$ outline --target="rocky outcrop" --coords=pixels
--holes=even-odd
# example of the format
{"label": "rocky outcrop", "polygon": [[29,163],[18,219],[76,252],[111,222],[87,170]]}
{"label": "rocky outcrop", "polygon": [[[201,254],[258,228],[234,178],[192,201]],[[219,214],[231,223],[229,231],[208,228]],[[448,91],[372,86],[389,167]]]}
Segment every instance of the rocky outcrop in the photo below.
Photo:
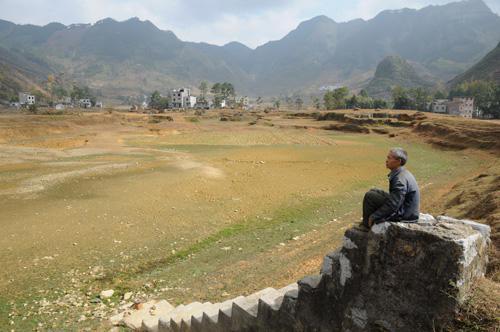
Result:
{"label": "rocky outcrop", "polygon": [[384,223],[376,225],[368,232],[354,227],[345,233],[344,243],[341,249],[326,256],[323,265],[321,275],[299,280],[299,294],[297,302],[297,318],[291,328],[298,329],[325,331],[431,331],[452,319],[458,306],[464,299],[473,281],[484,274],[487,261],[486,255],[489,235],[489,227],[471,222],[444,217],[440,217],[436,220],[430,215],[421,216],[419,223]]}
{"label": "rocky outcrop", "polygon": [[141,316],[140,311],[131,309],[113,318],[114,323],[148,331],[402,331],[432,331],[446,324],[454,315],[458,307],[465,299],[471,286],[476,278],[483,276],[487,262],[487,249],[489,242],[489,226],[447,217],[435,218],[429,215],[421,215],[418,223],[384,223],[376,225],[370,230],[355,227],[346,231],[342,247],[326,256],[322,265],[320,274],[303,278],[296,284],[277,290],[269,288],[246,297],[241,297],[218,304],[204,303],[195,303],[175,308],[163,302],[159,311],[143,308],[145,316]]}

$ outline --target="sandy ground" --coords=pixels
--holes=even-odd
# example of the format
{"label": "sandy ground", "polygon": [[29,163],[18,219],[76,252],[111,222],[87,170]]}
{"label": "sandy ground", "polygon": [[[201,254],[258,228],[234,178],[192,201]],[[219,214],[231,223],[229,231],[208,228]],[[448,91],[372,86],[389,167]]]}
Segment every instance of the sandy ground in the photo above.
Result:
{"label": "sandy ground", "polygon": [[[363,192],[374,186],[386,187],[384,160],[388,147],[402,145],[408,149],[412,160],[409,166],[416,174],[425,194],[424,205],[429,207],[453,185],[471,171],[477,172],[491,163],[491,158],[482,154],[439,151],[415,139],[344,133],[317,129],[311,119],[289,119],[281,115],[268,115],[256,125],[249,125],[248,121],[221,122],[217,116],[204,116],[194,122],[191,115],[174,113],[172,122],[141,114],[104,113],[55,116],[0,115],[0,225],[3,235],[0,239],[0,294],[0,308],[16,315],[15,323],[30,326],[48,318],[12,309],[27,300],[41,301],[36,293],[57,298],[52,290],[79,289],[90,296],[104,286],[138,289],[150,281],[167,280],[188,274],[183,280],[163,295],[177,301],[199,297],[216,298],[241,290],[247,291],[269,284],[278,286],[315,271],[322,256],[336,245],[346,227],[358,221],[360,202]],[[165,269],[164,258],[179,252],[195,252],[198,244],[207,242],[204,255],[214,260],[205,261],[196,256]],[[221,256],[220,247],[242,249],[237,256]],[[210,243],[213,234],[226,234],[228,229],[239,231]],[[108,279],[100,282],[93,272],[106,269]],[[209,290],[203,287],[208,283],[218,285]],[[297,219],[296,225],[287,224],[290,219]],[[126,273],[143,269],[148,273]],[[53,326],[67,326],[62,321]],[[32,304],[34,313],[38,304]]]}

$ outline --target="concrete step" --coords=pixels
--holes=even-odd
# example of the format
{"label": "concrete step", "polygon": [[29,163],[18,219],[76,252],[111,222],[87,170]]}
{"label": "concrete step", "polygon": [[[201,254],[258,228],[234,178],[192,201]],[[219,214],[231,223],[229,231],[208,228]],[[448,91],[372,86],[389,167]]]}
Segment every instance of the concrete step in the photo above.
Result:
{"label": "concrete step", "polygon": [[166,315],[162,315],[158,317],[157,322],[158,328],[158,332],[171,332],[170,325],[170,318],[175,315],[179,314],[181,312],[185,309],[187,305],[182,305],[182,304],[178,306],[173,310]]}
{"label": "concrete step", "polygon": [[191,331],[191,323],[193,318],[202,320],[201,319],[203,312],[207,311],[214,307],[218,307],[219,306],[213,304],[210,302],[205,302],[199,307],[195,309],[194,309],[190,312],[186,312],[184,316],[182,318],[180,323],[180,327],[179,331],[182,332],[187,332]]}
{"label": "concrete step", "polygon": [[258,300],[260,301],[258,302],[264,302],[271,306],[275,306],[276,304],[276,300],[284,295],[280,291],[273,289],[272,290],[272,291],[268,291],[268,292],[260,296]]}
{"label": "concrete step", "polygon": [[[221,331],[219,321],[220,311],[226,312],[229,308],[230,310],[233,302],[240,300],[244,298],[243,296],[239,296],[239,297],[222,302],[217,304],[219,306],[214,306],[211,310],[207,310],[207,311],[203,313],[201,321],[201,328],[197,331],[204,332],[216,332]],[[193,329],[196,324],[192,325]]]}
{"label": "concrete step", "polygon": [[204,316],[210,317],[213,316],[217,317],[219,309],[223,306],[223,303],[216,303],[201,312],[201,314],[197,315],[193,315],[191,318],[191,331],[198,332],[202,332],[206,330],[208,330],[203,328],[203,320]]}
{"label": "concrete step", "polygon": [[297,301],[299,292],[298,287],[293,287],[289,289],[285,289],[286,291],[281,301],[282,301],[279,310],[280,312],[284,312],[289,314],[293,314],[295,311]]}
{"label": "concrete step", "polygon": [[[294,283],[270,293],[263,296],[259,299],[259,314],[260,316],[263,309],[264,311],[268,309],[276,312],[280,308],[284,298],[285,294],[290,291],[298,291],[298,283]],[[261,308],[262,305],[262,310]]]}
{"label": "concrete step", "polygon": [[277,290],[284,295],[285,294],[289,291],[292,290],[298,290],[298,283],[294,282],[296,283],[293,283],[280,289]]}
{"label": "concrete step", "polygon": [[165,301],[160,301],[156,306],[155,310],[150,310],[150,316],[142,318],[141,329],[142,331],[153,332],[158,332],[158,323],[159,317],[168,315],[171,311],[177,309]]}
{"label": "concrete step", "polygon": [[259,329],[264,331],[268,329],[268,323],[272,323],[278,319],[278,313],[284,298],[284,295],[292,288],[290,287],[286,288],[283,288],[274,292],[267,294],[263,296],[259,299],[257,321]]}
{"label": "concrete step", "polygon": [[278,292],[273,288],[267,288],[257,292],[248,296],[242,301],[233,303],[232,310],[231,329],[234,331],[248,330],[256,326],[258,310],[259,299],[267,296],[272,298],[273,294],[277,296]]}
{"label": "concrete step", "polygon": [[176,332],[180,331],[182,319],[190,315],[190,314],[203,307],[203,304],[199,302],[193,302],[184,306],[178,310],[176,309],[170,313],[169,317],[159,317],[159,331],[161,332],[165,331],[166,332]]}
{"label": "concrete step", "polygon": [[143,320],[146,319],[158,320],[158,315],[165,314],[174,309],[174,308],[171,304],[164,300],[157,301],[153,300],[145,303],[135,305],[131,303],[125,311],[111,318],[112,325],[118,325],[125,326],[133,330],[141,330]]}
{"label": "concrete step", "polygon": [[235,304],[238,305],[246,301],[246,297],[241,296],[237,298],[236,298],[232,301],[225,307],[220,309],[219,312],[217,322],[217,326],[218,330],[216,331],[231,331],[233,308]]}

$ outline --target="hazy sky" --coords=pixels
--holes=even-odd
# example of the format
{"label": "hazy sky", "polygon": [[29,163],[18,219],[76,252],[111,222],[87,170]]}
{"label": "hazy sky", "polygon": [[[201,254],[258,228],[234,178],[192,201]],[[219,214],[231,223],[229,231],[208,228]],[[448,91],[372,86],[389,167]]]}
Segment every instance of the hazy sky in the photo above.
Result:
{"label": "hazy sky", "polygon": [[[339,22],[357,18],[370,19],[384,9],[419,8],[433,4],[445,4],[452,0],[0,0],[0,18],[18,23],[28,23],[43,25],[52,22],[60,22],[65,24],[78,23],[93,23],[108,16],[121,21],[136,16],[143,20],[150,20],[161,29],[172,30],[181,40],[200,41],[221,45],[234,40],[242,42],[251,47],[255,47],[268,41],[279,39],[303,21],[318,15],[326,15]],[[483,0],[495,13],[500,13],[500,0]]]}

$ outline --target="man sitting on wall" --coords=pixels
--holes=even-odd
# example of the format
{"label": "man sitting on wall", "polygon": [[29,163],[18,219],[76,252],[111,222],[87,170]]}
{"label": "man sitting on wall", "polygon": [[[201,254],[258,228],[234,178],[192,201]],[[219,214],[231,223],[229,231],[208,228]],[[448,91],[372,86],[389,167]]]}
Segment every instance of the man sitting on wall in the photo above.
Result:
{"label": "man sitting on wall", "polygon": [[363,202],[363,224],[370,229],[374,224],[386,221],[399,221],[414,222],[418,220],[419,216],[420,195],[418,186],[414,176],[404,167],[408,159],[407,152],[401,148],[394,148],[389,151],[386,161],[386,167],[391,171],[388,176],[389,180],[389,193],[379,189],[372,189],[365,194]]}

